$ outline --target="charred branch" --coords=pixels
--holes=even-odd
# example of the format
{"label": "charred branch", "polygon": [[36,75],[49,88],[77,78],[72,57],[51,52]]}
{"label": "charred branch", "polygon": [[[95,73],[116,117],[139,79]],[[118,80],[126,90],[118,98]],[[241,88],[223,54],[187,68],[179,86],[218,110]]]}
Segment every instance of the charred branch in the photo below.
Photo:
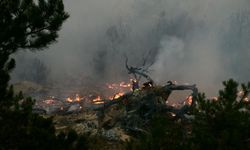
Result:
{"label": "charred branch", "polygon": [[[142,105],[146,105],[149,109],[145,112],[144,117],[150,116],[153,112],[157,111],[173,113],[178,118],[185,119],[185,114],[190,111],[191,108],[195,106],[196,100],[196,98],[198,94],[198,90],[195,84],[193,85],[177,85],[171,84],[162,87],[156,91],[152,90],[150,91],[146,91],[147,95],[143,96],[144,102],[143,100],[139,100],[138,99],[139,103],[135,109],[139,109],[141,107],[145,107]],[[180,108],[176,108],[172,106],[166,104],[165,102],[159,106],[155,100],[155,98],[161,96],[165,95],[164,97],[165,101],[167,101],[166,97],[168,98],[171,93],[177,90],[188,90],[192,91],[192,102],[190,106],[186,104]],[[103,110],[107,109],[111,106],[117,104],[122,104],[124,100],[130,100],[134,96],[134,92],[128,92],[122,96],[117,99],[113,100],[109,100],[107,99],[101,101],[103,102],[102,107],[96,108],[96,110]],[[159,110],[156,109],[161,109]]]}
{"label": "charred branch", "polygon": [[133,74],[136,80],[138,81],[142,78],[140,77],[144,77],[147,80],[153,83],[153,81],[151,77],[147,74],[149,71],[149,67],[153,65],[151,64],[147,66],[146,67],[146,63],[147,59],[145,58],[143,58],[143,62],[141,67],[137,67],[129,66],[128,63],[128,58],[125,54],[125,66],[128,71],[128,74]]}

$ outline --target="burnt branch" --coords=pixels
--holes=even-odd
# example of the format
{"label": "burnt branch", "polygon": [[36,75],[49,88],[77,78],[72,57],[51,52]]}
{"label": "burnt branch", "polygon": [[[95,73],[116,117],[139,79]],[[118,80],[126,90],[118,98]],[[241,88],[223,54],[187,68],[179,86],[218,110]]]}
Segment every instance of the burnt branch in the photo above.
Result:
{"label": "burnt branch", "polygon": [[[198,94],[198,90],[195,84],[193,85],[178,85],[173,84],[169,85],[166,85],[162,87],[156,91],[152,90],[151,92],[146,92],[146,95],[142,96],[145,97],[149,97],[151,98],[147,101],[142,102],[149,103],[145,105],[150,105],[150,108],[152,108],[152,111],[150,110],[149,109],[148,113],[152,113],[156,110],[153,110],[154,109],[161,109],[162,112],[174,113],[175,114],[177,118],[186,119],[185,115],[188,112],[195,106],[196,102],[196,98]],[[166,104],[161,104],[159,108],[156,103],[152,102],[154,103],[151,102],[154,101],[154,96],[155,98],[159,96],[167,95],[167,99],[168,98],[171,93],[177,90],[188,90],[192,91],[191,97],[192,95],[192,101],[191,105],[188,105],[186,104],[180,108],[177,108]],[[100,107],[95,110],[102,110],[107,109],[111,106],[116,104],[123,103],[124,100],[128,100],[134,96],[133,92],[129,92],[127,93],[115,100],[111,100],[105,99],[107,100],[102,100],[103,102],[103,107]],[[165,99],[166,102],[168,100],[166,99]]]}
{"label": "burnt branch", "polygon": [[128,58],[125,54],[125,66],[128,71],[128,74],[133,74],[135,78],[135,79],[139,81],[141,78],[142,77],[143,77],[149,81],[153,83],[153,81],[151,77],[146,73],[150,72],[148,70],[149,68],[153,63],[150,65],[146,66],[147,59],[145,58],[143,58],[143,63],[141,67],[137,67],[129,66],[128,63]]}

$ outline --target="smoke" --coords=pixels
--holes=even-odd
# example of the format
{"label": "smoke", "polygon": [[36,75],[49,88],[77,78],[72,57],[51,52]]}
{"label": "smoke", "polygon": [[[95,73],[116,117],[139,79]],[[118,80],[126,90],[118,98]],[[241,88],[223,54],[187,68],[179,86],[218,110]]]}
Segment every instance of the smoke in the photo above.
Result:
{"label": "smoke", "polygon": [[[211,1],[203,2],[191,0],[191,1],[182,2],[183,5],[179,5],[176,9],[180,11],[184,10],[192,23],[192,31],[179,29],[177,31],[183,31],[186,36],[166,35],[166,37],[162,38],[160,44],[160,51],[153,67],[156,71],[152,75],[161,83],[167,79],[174,80],[184,83],[186,82],[191,84],[196,83],[201,91],[205,91],[210,96],[215,94],[221,86],[221,82],[229,78],[233,78],[241,82],[249,81],[250,68],[243,64],[250,58],[249,44],[246,41],[250,40],[248,35],[250,22],[249,17],[249,11],[248,7],[250,3],[246,1],[238,1],[237,3],[233,1]],[[186,21],[182,19],[181,24],[188,22]],[[242,28],[240,32],[239,28]],[[241,70],[236,72],[235,70]]]}
{"label": "smoke", "polygon": [[[128,56],[130,65],[139,66],[142,62],[143,56],[151,51],[149,61],[154,61],[151,71],[151,76],[159,84],[163,84],[169,80],[175,80],[181,83],[196,83],[200,90],[212,95],[221,87],[221,82],[229,78],[234,78],[239,81],[244,82],[249,80],[250,70],[248,63],[250,56],[249,44],[250,36],[250,0],[149,0],[122,0],[118,1],[114,0],[81,0],[65,1],[65,7],[71,16],[64,25],[59,35],[58,43],[54,44],[47,50],[40,52],[32,53],[26,51],[15,56],[20,60],[17,64],[17,68],[24,68],[28,66],[19,58],[28,59],[35,57],[40,59],[49,68],[51,81],[64,82],[67,80],[78,82],[79,79],[90,79],[94,82],[107,82],[127,79],[128,75],[124,65],[125,61],[124,55]],[[17,69],[16,73],[22,69]]]}

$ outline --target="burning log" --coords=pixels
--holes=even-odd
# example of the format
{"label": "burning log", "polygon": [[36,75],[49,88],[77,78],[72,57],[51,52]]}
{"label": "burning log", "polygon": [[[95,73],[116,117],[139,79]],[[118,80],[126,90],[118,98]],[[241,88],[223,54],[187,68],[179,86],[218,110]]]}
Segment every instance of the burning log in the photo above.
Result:
{"label": "burning log", "polygon": [[196,101],[196,99],[195,99],[198,94],[198,89],[197,89],[195,84],[193,85],[181,85],[169,84],[171,85],[167,85],[163,87],[164,91],[166,91],[170,95],[172,91],[177,90],[190,90],[192,91],[192,95],[189,96],[189,98],[192,98],[191,102],[191,106],[194,106]]}
{"label": "burning log", "polygon": [[[190,109],[195,105],[196,99],[195,99],[198,93],[198,90],[195,85],[177,85],[171,84],[160,87],[142,88],[135,92],[132,91],[125,94],[114,100],[108,99],[103,99],[101,104],[93,110],[97,110],[97,116],[100,120],[101,124],[108,124],[104,122],[106,121],[105,116],[108,118],[114,114],[119,117],[112,117],[112,122],[123,121],[119,123],[121,127],[127,131],[136,132],[140,132],[145,124],[147,124],[154,115],[156,113],[170,114],[175,119],[181,119],[182,121],[186,121],[190,119],[187,114]],[[168,97],[172,92],[177,90],[188,90],[192,91],[192,95],[188,96],[188,100],[191,100],[191,103],[185,103],[182,107],[178,108],[167,104]]]}
{"label": "burning log", "polygon": [[[197,90],[196,85],[177,85],[171,84],[162,87],[156,90],[155,91],[153,87],[151,91],[147,91],[146,92],[145,98],[147,96],[152,98],[153,99],[158,96],[162,96],[165,101],[164,105],[161,105],[162,109],[162,111],[171,112],[175,114],[176,114],[177,117],[183,118],[185,113],[187,113],[190,109],[192,107],[195,105],[196,99],[195,99],[198,93],[198,88]],[[189,97],[188,95],[188,99],[190,103],[185,104],[184,106],[180,108],[176,108],[172,106],[166,104],[167,100],[167,99],[172,92],[177,90],[191,90],[192,92],[192,93]],[[115,100],[107,99],[100,100],[101,107],[96,108],[96,110],[101,110],[106,109],[113,105],[121,103],[123,103],[124,100],[128,100],[132,97],[134,96],[134,92],[128,92],[116,99]],[[145,91],[145,90],[142,89],[142,91]]]}

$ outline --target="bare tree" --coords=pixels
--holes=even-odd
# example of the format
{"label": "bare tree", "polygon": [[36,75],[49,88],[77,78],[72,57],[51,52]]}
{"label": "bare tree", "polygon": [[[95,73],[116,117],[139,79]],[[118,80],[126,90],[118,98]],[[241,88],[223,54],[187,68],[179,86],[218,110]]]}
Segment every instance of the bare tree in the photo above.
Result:
{"label": "bare tree", "polygon": [[148,75],[149,71],[149,69],[153,64],[153,62],[152,62],[148,64],[148,59],[150,55],[151,51],[149,51],[149,53],[145,56],[143,56],[143,61],[141,66],[139,67],[129,66],[128,63],[128,58],[125,54],[125,64],[127,71],[128,69],[128,74],[133,74],[133,75],[135,79],[135,80],[140,81],[141,77],[143,77],[149,81],[150,82],[154,83],[154,82],[150,76]]}

